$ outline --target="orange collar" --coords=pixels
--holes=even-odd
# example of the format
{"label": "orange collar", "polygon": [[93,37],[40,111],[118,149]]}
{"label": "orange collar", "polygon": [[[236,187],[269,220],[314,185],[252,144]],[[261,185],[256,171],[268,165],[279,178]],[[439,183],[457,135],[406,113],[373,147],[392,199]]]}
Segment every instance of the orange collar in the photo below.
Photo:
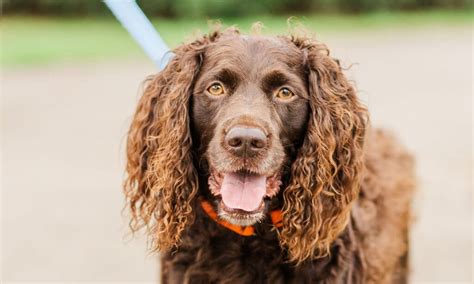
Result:
{"label": "orange collar", "polygon": [[[230,230],[240,235],[245,236],[251,236],[255,234],[255,230],[254,226],[241,226],[232,224],[226,221],[219,218],[217,212],[213,208],[210,202],[203,199],[200,202],[202,208],[207,215],[213,220],[217,223]],[[282,214],[281,210],[274,210],[270,212],[270,217],[273,225],[277,228],[282,227]]]}

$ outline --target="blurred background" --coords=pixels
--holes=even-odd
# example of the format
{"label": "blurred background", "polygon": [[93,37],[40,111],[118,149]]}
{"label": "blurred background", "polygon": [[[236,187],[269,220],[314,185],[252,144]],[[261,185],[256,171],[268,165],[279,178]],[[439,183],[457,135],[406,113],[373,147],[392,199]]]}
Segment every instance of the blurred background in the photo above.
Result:
{"label": "blurred background", "polygon": [[[0,24],[1,108],[1,278],[5,283],[26,282],[157,282],[159,271],[157,256],[146,251],[146,237],[129,235],[126,214],[122,214],[124,200],[121,191],[124,169],[125,136],[140,93],[141,82],[157,69],[100,1],[86,0],[3,0]],[[246,32],[255,21],[264,22],[266,34],[287,34],[287,18],[293,16],[331,47],[332,54],[348,67],[347,74],[357,87],[361,98],[368,106],[374,126],[391,129],[416,156],[419,187],[414,207],[416,215],[411,238],[412,283],[472,283],[472,203],[472,119],[473,9],[471,0],[229,0],[160,0],[138,2],[171,48],[200,31],[206,33],[208,20],[220,19],[224,25],[236,25]]]}

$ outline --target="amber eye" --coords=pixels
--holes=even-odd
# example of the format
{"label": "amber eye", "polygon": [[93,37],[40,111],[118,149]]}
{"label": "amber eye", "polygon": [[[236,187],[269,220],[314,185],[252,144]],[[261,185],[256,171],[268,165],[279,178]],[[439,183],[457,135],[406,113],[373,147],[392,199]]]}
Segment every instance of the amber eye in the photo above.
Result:
{"label": "amber eye", "polygon": [[224,94],[225,92],[224,87],[219,83],[213,83],[207,90],[211,95],[215,96],[219,96]]}
{"label": "amber eye", "polygon": [[294,93],[287,88],[286,87],[282,87],[284,88],[279,89],[276,95],[277,98],[281,100],[288,100],[294,97],[295,96]]}

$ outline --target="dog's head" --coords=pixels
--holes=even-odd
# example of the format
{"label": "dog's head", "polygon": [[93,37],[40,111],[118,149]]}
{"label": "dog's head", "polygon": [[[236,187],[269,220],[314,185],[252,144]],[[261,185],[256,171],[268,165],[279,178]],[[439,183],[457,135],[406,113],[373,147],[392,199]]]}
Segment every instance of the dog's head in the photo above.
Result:
{"label": "dog's head", "polygon": [[176,55],[164,70],[150,80],[141,99],[129,133],[127,148],[128,160],[127,168],[128,176],[125,189],[132,212],[132,228],[148,225],[157,250],[179,244],[181,231],[193,221],[195,200],[200,195],[206,195],[214,200],[221,218],[238,225],[250,225],[260,221],[266,214],[271,201],[279,197],[283,213],[283,226],[278,234],[282,245],[287,247],[291,261],[297,262],[327,254],[330,244],[345,227],[351,203],[357,195],[360,171],[362,164],[361,153],[367,117],[365,108],[358,102],[353,88],[345,78],[337,61],[331,58],[326,47],[309,38],[249,36],[240,35],[234,28],[221,32],[216,32],[176,49]]}

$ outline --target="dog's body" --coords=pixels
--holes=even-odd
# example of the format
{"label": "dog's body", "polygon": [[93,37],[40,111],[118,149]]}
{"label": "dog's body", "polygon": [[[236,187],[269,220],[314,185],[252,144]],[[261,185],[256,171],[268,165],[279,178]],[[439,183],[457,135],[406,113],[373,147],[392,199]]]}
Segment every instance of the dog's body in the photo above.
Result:
{"label": "dog's body", "polygon": [[243,237],[221,226],[212,220],[200,209],[194,224],[183,233],[183,245],[175,250],[165,252],[162,258],[162,283],[378,283],[407,283],[408,269],[408,228],[410,216],[410,193],[413,189],[413,159],[394,141],[392,137],[381,131],[376,131],[370,136],[365,161],[366,167],[359,197],[352,209],[350,222],[344,231],[332,244],[330,256],[308,261],[298,266],[287,262],[286,252],[280,247],[276,231],[268,218],[256,226],[256,235],[251,237]]}
{"label": "dog's body", "polygon": [[[331,58],[325,46],[307,38],[241,36],[235,29],[216,33],[175,50],[176,56],[167,68],[151,80],[141,100],[129,134],[126,192],[132,212],[132,229],[148,226],[154,248],[162,250],[162,283],[405,283],[408,275],[408,238],[411,196],[414,187],[412,158],[389,134],[378,130],[369,130],[366,110],[359,102],[352,87],[345,78],[337,61]],[[243,236],[223,225],[253,229],[250,235]],[[271,222],[270,214],[276,210],[281,211],[282,219],[278,226]],[[204,200],[216,217],[200,206]]]}

